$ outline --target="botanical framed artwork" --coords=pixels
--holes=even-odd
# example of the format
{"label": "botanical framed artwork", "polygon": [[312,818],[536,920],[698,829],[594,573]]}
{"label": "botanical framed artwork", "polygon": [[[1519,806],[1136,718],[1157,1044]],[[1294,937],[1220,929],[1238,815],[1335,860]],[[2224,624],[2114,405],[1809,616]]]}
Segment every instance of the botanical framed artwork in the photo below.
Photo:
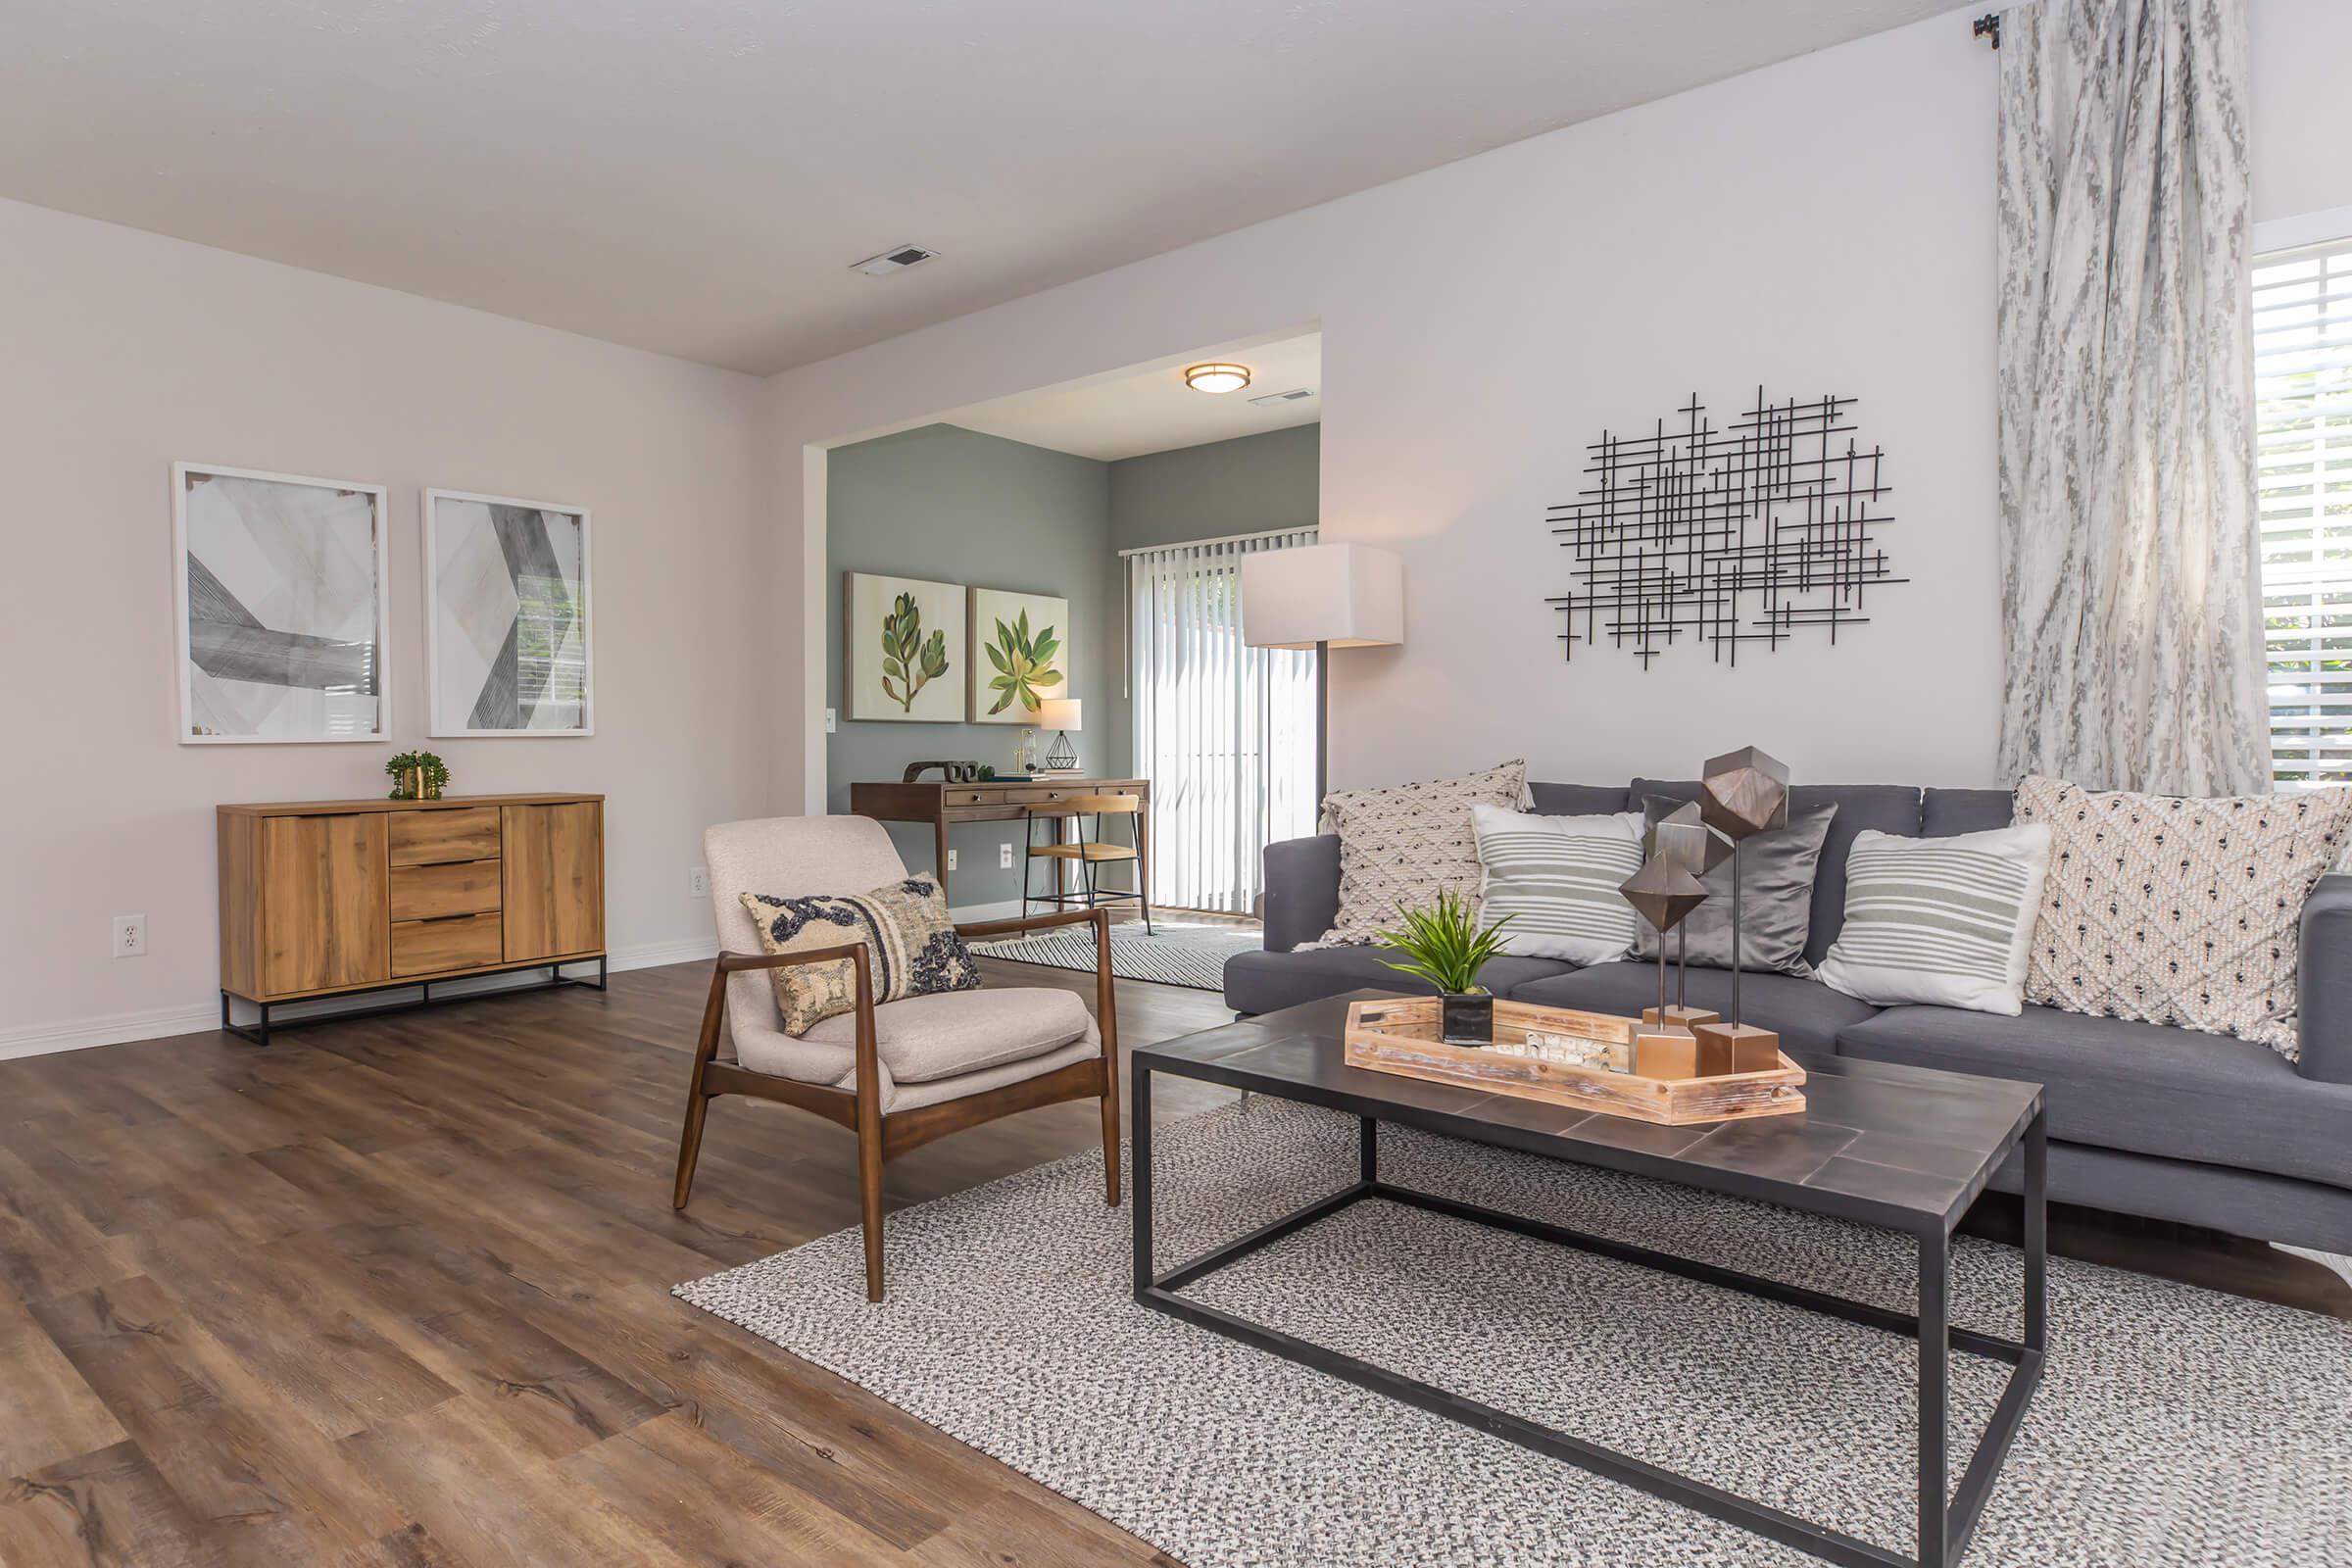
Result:
{"label": "botanical framed artwork", "polygon": [[852,720],[960,722],[966,717],[965,689],[955,667],[966,655],[966,591],[963,585],[853,571],[844,573],[843,705]]}
{"label": "botanical framed artwork", "polygon": [[386,666],[387,490],[382,486],[180,462],[172,466],[180,744],[378,742],[390,738]]}
{"label": "botanical framed artwork", "polygon": [[590,514],[585,508],[429,488],[421,498],[430,735],[436,738],[588,736],[594,734]]}
{"label": "botanical framed artwork", "polygon": [[1043,698],[1068,695],[1066,677],[1068,600],[1059,597],[974,587],[970,595],[971,656],[969,662],[972,721],[1034,725]]}

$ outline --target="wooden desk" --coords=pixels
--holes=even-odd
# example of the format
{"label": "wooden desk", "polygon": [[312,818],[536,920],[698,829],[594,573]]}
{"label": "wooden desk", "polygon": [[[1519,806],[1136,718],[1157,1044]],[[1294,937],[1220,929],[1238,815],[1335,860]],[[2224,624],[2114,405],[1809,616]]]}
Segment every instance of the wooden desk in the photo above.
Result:
{"label": "wooden desk", "polygon": [[948,889],[949,830],[951,823],[1024,820],[1032,807],[1048,806],[1073,796],[1092,794],[1130,794],[1139,798],[1143,805],[1136,817],[1137,874],[1142,885],[1148,887],[1151,783],[1145,779],[1054,776],[1002,778],[966,784],[950,784],[942,781],[852,783],[851,812],[878,820],[929,824],[933,830],[936,871],[944,897]]}

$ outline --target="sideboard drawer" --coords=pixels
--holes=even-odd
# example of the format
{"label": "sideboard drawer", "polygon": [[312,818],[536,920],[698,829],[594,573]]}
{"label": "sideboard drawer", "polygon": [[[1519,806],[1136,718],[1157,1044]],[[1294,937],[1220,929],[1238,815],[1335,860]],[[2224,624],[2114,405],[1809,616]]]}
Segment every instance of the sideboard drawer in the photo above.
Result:
{"label": "sideboard drawer", "polygon": [[500,810],[495,807],[439,809],[425,808],[390,813],[389,864],[399,866],[498,858],[501,853]]}
{"label": "sideboard drawer", "polygon": [[389,876],[389,917],[396,922],[430,920],[446,916],[498,910],[501,906],[501,862],[495,859],[392,866]]}
{"label": "sideboard drawer", "polygon": [[433,973],[499,964],[503,957],[503,920],[500,913],[495,911],[446,918],[395,922],[391,927],[391,971],[396,976]]}

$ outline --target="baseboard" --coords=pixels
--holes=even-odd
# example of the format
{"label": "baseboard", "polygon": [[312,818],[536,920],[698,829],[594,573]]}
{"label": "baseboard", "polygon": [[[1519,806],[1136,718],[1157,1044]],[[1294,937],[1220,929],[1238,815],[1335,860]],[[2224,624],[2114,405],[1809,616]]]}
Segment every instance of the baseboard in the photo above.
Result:
{"label": "baseboard", "polygon": [[[0,1060],[172,1036],[217,1031],[220,1012],[217,992],[201,1003],[78,1018],[0,1030]],[[610,952],[608,968],[615,972],[710,959],[718,952],[714,937],[627,946]],[[337,1009],[329,1004],[286,1016],[327,1016]],[[352,1008],[383,1004],[383,996],[351,999]],[[482,995],[506,988],[496,983],[500,977],[484,976],[478,989]],[[528,981],[509,981],[507,986],[517,986]]]}

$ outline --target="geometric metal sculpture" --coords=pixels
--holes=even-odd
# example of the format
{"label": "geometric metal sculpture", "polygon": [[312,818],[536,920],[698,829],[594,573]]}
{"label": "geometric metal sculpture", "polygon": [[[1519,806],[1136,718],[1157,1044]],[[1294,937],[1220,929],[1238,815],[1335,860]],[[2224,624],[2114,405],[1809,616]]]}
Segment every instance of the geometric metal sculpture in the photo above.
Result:
{"label": "geometric metal sculpture", "polygon": [[[1672,858],[1694,877],[1702,877],[1716,868],[1732,851],[1732,845],[1705,826],[1697,803],[1685,803],[1647,826],[1643,852]],[[1644,1020],[1689,1026],[1718,1020],[1719,1013],[1687,1004],[1687,967],[1688,928],[1677,930],[1674,1004],[1643,1011]]]}
{"label": "geometric metal sculpture", "polygon": [[1632,1042],[1632,1070],[1646,1077],[1679,1078],[1697,1076],[1697,1045],[1690,1029],[1668,1018],[1665,934],[1680,924],[1708,898],[1705,887],[1673,854],[1652,854],[1633,876],[1620,886],[1621,895],[1659,935],[1659,993],[1657,1009],[1645,1011]]}
{"label": "geometric metal sculpture", "polygon": [[1834,644],[1841,627],[1867,623],[1865,589],[1898,581],[1874,531],[1894,518],[1883,509],[1882,451],[1857,446],[1849,397],[1768,403],[1760,386],[1753,409],[1726,429],[1715,429],[1695,396],[1680,410],[1680,430],[1659,419],[1652,434],[1629,437],[1606,433],[1591,447],[1590,483],[1576,501],[1547,508],[1559,543],[1572,552],[1574,590],[1546,601],[1564,613],[1563,650],[1605,641],[1634,650],[1644,666],[1680,639],[1704,644],[1717,661],[1736,664],[1742,643],[1762,643],[1772,650],[1806,628],[1826,628]]}
{"label": "geometric metal sculpture", "polygon": [[1708,760],[1702,768],[1701,814],[1706,823],[1731,841],[1733,882],[1731,1001],[1729,1021],[1705,1023],[1694,1028],[1701,1040],[1734,1063],[1728,1071],[1767,1070],[1778,1065],[1778,1037],[1774,1032],[1744,1025],[1740,1006],[1741,948],[1741,872],[1739,844],[1747,837],[1787,826],[1788,808],[1788,770],[1785,764],[1751,746]]}

